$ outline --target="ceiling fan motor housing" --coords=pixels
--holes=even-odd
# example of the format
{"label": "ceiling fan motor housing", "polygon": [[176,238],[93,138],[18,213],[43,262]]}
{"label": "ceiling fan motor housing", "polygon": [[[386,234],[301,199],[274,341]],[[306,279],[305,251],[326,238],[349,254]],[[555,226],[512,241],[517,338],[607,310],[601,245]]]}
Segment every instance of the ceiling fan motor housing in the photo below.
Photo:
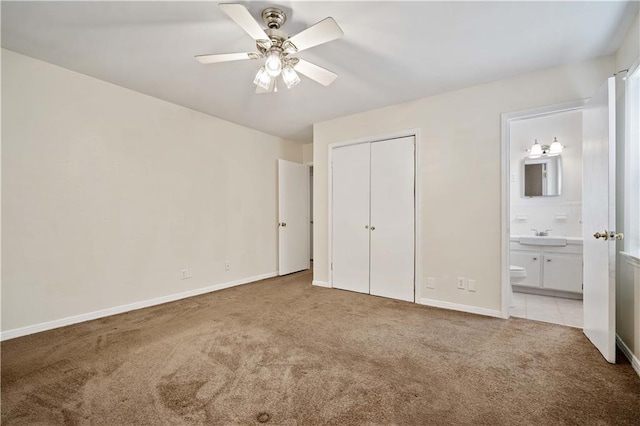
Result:
{"label": "ceiling fan motor housing", "polygon": [[282,31],[283,30],[276,29],[272,29],[266,28],[265,32],[269,37],[272,43],[272,46],[281,48],[284,41],[288,38],[287,34]]}
{"label": "ceiling fan motor housing", "polygon": [[270,51],[277,51],[282,53],[283,49],[283,42],[289,38],[284,31],[280,30],[281,26],[286,22],[286,14],[278,8],[271,7],[263,10],[262,13],[262,19],[266,26],[265,33],[268,35],[272,45],[268,48],[257,42],[257,47],[262,54],[266,54]]}
{"label": "ceiling fan motor housing", "polygon": [[275,8],[271,7],[263,10],[262,13],[262,19],[269,29],[279,29],[286,21],[286,14],[282,10]]}

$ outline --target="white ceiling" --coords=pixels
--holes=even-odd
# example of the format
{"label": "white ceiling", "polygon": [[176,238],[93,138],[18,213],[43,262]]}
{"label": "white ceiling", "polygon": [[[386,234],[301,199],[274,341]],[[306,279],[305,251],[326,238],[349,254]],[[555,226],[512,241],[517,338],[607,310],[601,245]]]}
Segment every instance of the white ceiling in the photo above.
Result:
{"label": "white ceiling", "polygon": [[344,31],[344,38],[300,53],[300,57],[337,73],[339,77],[330,87],[324,87],[304,77],[299,85],[289,90],[282,88],[277,94],[255,95],[252,81],[260,64],[254,60],[205,65],[197,63],[192,56],[199,54],[255,51],[254,41],[221,11],[214,2],[10,2],[2,1],[2,47],[162,99],[274,135],[304,143],[312,141],[312,124],[318,122],[558,65],[614,53],[638,9],[638,2],[275,2],[243,2],[257,19],[264,7],[277,5],[287,12],[288,20],[282,30],[292,35],[331,15]]}

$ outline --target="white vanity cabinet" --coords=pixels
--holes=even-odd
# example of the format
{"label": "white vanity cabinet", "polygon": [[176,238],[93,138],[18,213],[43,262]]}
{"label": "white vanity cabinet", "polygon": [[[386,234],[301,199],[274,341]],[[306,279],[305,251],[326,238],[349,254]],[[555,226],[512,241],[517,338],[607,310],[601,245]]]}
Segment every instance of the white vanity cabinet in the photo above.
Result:
{"label": "white vanity cabinet", "polygon": [[521,244],[515,240],[510,243],[510,264],[525,267],[527,274],[527,278],[516,285],[520,286],[575,293],[582,293],[583,269],[582,242],[578,239],[574,239],[565,246],[552,246]]}

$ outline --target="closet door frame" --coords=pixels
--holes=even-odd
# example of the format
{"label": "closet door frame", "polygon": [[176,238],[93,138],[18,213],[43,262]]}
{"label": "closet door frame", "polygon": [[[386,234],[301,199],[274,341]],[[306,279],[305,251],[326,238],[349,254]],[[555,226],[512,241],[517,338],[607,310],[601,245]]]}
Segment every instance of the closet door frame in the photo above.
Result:
{"label": "closet door frame", "polygon": [[421,198],[420,147],[420,134],[419,129],[411,129],[393,133],[374,136],[370,136],[341,142],[332,143],[328,145],[328,218],[328,286],[333,288],[332,254],[333,238],[333,207],[332,202],[333,198],[332,155],[335,148],[358,144],[378,142],[393,139],[397,139],[407,137],[414,137],[415,150],[414,155],[414,249],[414,304],[420,301],[421,276],[421,252],[420,248],[421,244],[420,232],[421,226]]}

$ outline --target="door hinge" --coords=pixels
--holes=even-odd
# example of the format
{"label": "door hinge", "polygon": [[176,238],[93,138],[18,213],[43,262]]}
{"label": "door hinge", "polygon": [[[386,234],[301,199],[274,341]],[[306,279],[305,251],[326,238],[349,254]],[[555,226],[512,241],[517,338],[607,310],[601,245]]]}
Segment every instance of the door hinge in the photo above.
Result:
{"label": "door hinge", "polygon": [[333,262],[331,262],[331,269],[333,272]]}

